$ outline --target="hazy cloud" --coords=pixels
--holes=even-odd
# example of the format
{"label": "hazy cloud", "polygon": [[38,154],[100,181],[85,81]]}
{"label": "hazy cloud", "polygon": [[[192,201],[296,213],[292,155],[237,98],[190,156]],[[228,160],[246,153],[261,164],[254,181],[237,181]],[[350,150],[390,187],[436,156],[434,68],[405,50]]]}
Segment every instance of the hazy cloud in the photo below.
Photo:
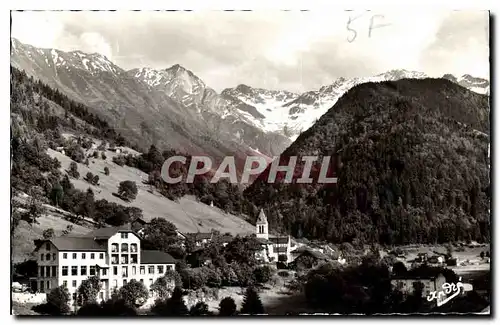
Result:
{"label": "hazy cloud", "polygon": [[[489,75],[488,13],[484,11],[421,11],[412,10],[407,12],[296,12],[274,11],[238,12],[207,11],[193,12],[14,12],[12,16],[12,36],[33,46],[102,53],[122,68],[129,69],[146,66],[163,69],[177,63],[189,69],[218,91],[242,83],[257,87],[298,91],[311,90],[332,82],[336,78],[374,75],[392,69],[402,68],[421,71],[433,76],[440,76],[447,72],[459,75],[466,73],[485,78]],[[347,26],[350,16],[352,22]]]}

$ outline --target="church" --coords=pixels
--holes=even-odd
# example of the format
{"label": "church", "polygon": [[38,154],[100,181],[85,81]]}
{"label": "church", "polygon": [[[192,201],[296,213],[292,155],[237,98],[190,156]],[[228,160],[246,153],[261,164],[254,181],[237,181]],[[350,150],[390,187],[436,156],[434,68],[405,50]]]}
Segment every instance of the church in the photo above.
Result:
{"label": "church", "polygon": [[256,237],[262,245],[262,250],[257,253],[257,258],[264,262],[277,262],[279,261],[287,263],[291,262],[293,259],[291,253],[293,248],[290,236],[278,236],[270,235],[267,218],[263,210],[261,208],[256,224]]}

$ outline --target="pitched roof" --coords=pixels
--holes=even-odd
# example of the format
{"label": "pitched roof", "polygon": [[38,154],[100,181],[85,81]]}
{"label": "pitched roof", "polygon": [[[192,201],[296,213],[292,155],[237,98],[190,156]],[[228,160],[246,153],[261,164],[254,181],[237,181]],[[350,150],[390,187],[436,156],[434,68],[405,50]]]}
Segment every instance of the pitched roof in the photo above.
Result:
{"label": "pitched roof", "polygon": [[86,237],[57,237],[50,240],[58,250],[63,251],[106,251],[107,247],[103,244],[99,243],[92,238]]}
{"label": "pitched roof", "polygon": [[200,232],[196,233],[187,233],[186,236],[189,237],[193,238],[195,240],[211,239],[212,237],[212,233],[205,233]]}
{"label": "pitched roof", "polygon": [[287,251],[287,247],[276,247],[275,249],[277,253],[286,253]]}
{"label": "pitched roof", "polygon": [[303,249],[302,249],[299,255],[299,256],[304,255],[309,255],[317,259],[326,260],[327,260],[330,258],[321,252],[306,248],[305,248]]}
{"label": "pitched roof", "polygon": [[258,216],[257,223],[258,224],[267,224],[268,222],[264,212],[263,209],[261,209]]}
{"label": "pitched roof", "polygon": [[141,250],[141,264],[175,264],[176,260],[169,254],[161,251],[149,250]]}
{"label": "pitched roof", "polygon": [[287,244],[289,240],[289,238],[288,236],[284,237],[282,236],[269,236],[269,241],[270,241],[274,244]]}
{"label": "pitched roof", "polygon": [[113,236],[114,235],[118,232],[123,231],[127,231],[132,232],[131,225],[132,224],[125,224],[125,225],[114,227],[106,227],[94,230],[84,235],[84,237],[100,239],[107,239]]}

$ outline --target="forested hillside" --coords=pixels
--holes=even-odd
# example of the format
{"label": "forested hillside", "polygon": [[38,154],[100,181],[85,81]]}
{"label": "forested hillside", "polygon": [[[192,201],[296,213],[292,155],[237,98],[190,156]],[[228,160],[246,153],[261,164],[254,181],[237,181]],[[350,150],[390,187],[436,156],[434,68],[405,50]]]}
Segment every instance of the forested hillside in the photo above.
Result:
{"label": "forested hillside", "polygon": [[351,89],[311,128],[304,132],[281,156],[336,156],[338,184],[268,184],[265,178],[266,172],[245,191],[245,196],[258,206],[267,209],[270,227],[290,232],[293,236],[324,239],[334,242],[379,242],[385,244],[428,243],[467,240],[488,241],[490,237],[489,196],[488,192],[490,177],[488,152],[490,115],[488,97],[474,93],[445,79],[426,79],[418,80],[405,79],[397,81],[361,84]]}

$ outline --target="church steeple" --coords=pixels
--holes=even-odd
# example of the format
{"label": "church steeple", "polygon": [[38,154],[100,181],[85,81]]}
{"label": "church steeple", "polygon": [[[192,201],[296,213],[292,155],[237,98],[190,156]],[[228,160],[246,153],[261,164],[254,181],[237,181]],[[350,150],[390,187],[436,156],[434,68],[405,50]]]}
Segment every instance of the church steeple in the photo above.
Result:
{"label": "church steeple", "polygon": [[256,236],[257,238],[261,238],[268,239],[268,222],[264,212],[261,208],[256,224]]}

